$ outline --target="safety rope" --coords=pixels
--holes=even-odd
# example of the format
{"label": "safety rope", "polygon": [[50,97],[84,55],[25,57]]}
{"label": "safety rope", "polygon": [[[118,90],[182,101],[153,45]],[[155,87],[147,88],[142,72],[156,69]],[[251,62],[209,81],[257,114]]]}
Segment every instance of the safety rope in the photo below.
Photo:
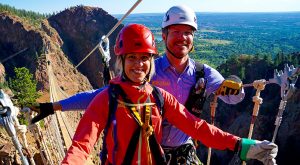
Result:
{"label": "safety rope", "polygon": [[26,134],[27,130],[27,126],[25,125],[20,125],[18,118],[15,115],[13,118],[15,122],[15,125],[17,133],[21,134],[21,140],[22,138],[24,148],[29,158],[31,165],[35,165],[35,162],[31,153],[29,150],[29,147],[27,141]]}
{"label": "safety rope", "polygon": [[[19,112],[19,111],[13,104],[9,96],[1,89],[0,92],[0,126],[3,126],[8,135],[10,136],[14,145],[20,156],[20,159],[23,165],[28,165],[28,161],[26,157],[23,153],[22,148],[23,150],[23,147],[19,141],[17,134],[17,131],[19,134],[22,129],[24,133],[24,126],[20,127],[19,120],[18,122],[17,116]],[[24,143],[27,143],[26,137],[24,141]],[[26,130],[26,125],[25,128]],[[19,127],[19,131],[18,129]]]}
{"label": "safety rope", "polygon": [[[92,51],[87,54],[84,59],[81,60],[75,67],[75,69],[77,69],[96,49],[100,49],[98,50],[102,53],[103,57],[104,55],[103,51],[104,52],[101,46],[102,46],[102,42],[108,41],[108,38],[115,30],[123,21],[141,2],[143,0],[137,0],[136,2],[124,15],[114,26],[107,34],[108,35],[104,35],[101,39],[100,43],[95,46],[92,50]],[[102,50],[100,50],[101,48]],[[108,60],[109,62],[109,59]]]}
{"label": "safety rope", "polygon": [[[42,135],[39,123],[35,123],[28,126],[28,129],[33,135],[38,148],[39,149],[43,164],[48,164],[53,165],[53,160],[50,155],[49,149],[45,143],[44,138],[42,138]],[[22,112],[25,112],[28,122],[30,122],[32,119],[33,118],[32,115],[30,108],[25,107],[25,108],[22,109]]]}
{"label": "safety rope", "polygon": [[23,165],[28,165],[28,163],[27,159],[23,153],[22,150],[22,145],[20,143],[16,134],[16,130],[14,126],[14,123],[12,117],[9,113],[10,113],[10,109],[9,108],[5,108],[0,110],[0,126],[3,126],[8,135],[10,136],[13,143],[16,149],[17,150],[20,157],[20,159]]}
{"label": "safety rope", "polygon": [[6,58],[0,61],[0,63],[3,63],[12,58],[26,51],[27,50],[29,49],[27,48],[25,48],[23,49],[18,52],[14,54],[9,56]]}

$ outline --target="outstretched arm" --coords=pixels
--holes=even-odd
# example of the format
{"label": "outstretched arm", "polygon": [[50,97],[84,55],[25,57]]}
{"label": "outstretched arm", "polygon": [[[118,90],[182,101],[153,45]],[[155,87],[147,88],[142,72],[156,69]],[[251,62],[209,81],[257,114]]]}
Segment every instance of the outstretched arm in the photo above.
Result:
{"label": "outstretched arm", "polygon": [[83,92],[78,93],[66,99],[62,100],[61,100],[58,102],[60,105],[62,111],[79,110],[83,110],[87,108],[89,104],[97,94],[101,92],[102,90],[106,88],[107,87],[102,87],[102,88],[95,90],[94,90]]}
{"label": "outstretched arm", "polygon": [[38,115],[33,118],[31,122],[31,123],[35,123],[54,113],[54,111],[58,111],[63,110],[61,111],[80,110],[85,110],[96,95],[106,88],[107,87],[105,87],[98,89],[85,92],[82,92],[74,95],[68,98],[57,102],[49,103],[41,103],[37,106],[35,106],[31,107],[32,110],[38,113]]}
{"label": "outstretched arm", "polygon": [[[222,85],[225,85],[229,83],[223,83],[224,81],[228,81],[227,79],[225,80],[221,74],[216,70],[207,65],[204,65],[205,79],[207,80],[206,89],[207,95],[211,95],[210,94],[218,91]],[[219,95],[219,98],[228,104],[236,104],[242,101],[243,100],[245,95],[244,90],[242,87],[239,92],[236,94],[224,93],[224,95]],[[227,86],[224,87],[227,88]]]}
{"label": "outstretched arm", "polygon": [[85,164],[86,161],[90,153],[93,149],[94,145],[99,137],[100,134],[104,128],[106,124],[108,117],[108,94],[107,89],[95,97],[84,114],[80,121],[78,125],[72,141],[72,144],[68,150],[67,154],[61,164]]}
{"label": "outstretched arm", "polygon": [[221,150],[228,149],[239,153],[240,158],[243,160],[252,159],[256,159],[262,162],[266,165],[276,165],[275,157],[276,157],[278,150],[277,145],[271,142],[265,140],[261,141],[241,138],[231,134],[223,131],[215,126],[209,124],[204,120],[198,118],[189,113],[187,109],[182,105],[170,94],[166,92],[162,91],[165,100],[164,109],[164,117],[172,124],[187,134],[196,139],[202,142],[206,146]]}

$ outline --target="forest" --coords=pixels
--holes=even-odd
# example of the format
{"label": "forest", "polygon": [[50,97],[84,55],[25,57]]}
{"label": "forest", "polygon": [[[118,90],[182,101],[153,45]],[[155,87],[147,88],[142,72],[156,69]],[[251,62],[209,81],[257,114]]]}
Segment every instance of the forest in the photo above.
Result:
{"label": "forest", "polygon": [[[269,56],[273,61],[278,54],[288,54],[298,52],[300,51],[300,12],[283,12],[281,13],[197,13],[198,25],[199,29],[195,34],[194,41],[195,51],[190,53],[190,56],[195,59],[216,67],[225,62],[230,56],[248,55],[261,56],[259,57]],[[164,51],[164,45],[161,41],[161,22],[164,14],[152,13],[154,14],[133,14],[128,16],[125,20],[124,24],[131,23],[140,23],[149,27],[154,33],[158,43],[158,47],[161,53]],[[115,17],[119,18],[123,15],[115,15]]]}
{"label": "forest", "polygon": [[[196,60],[210,65],[216,68],[223,64],[230,63],[233,61],[237,62],[237,58],[241,56],[249,60],[253,58],[263,59],[272,64],[276,67],[284,62],[298,66],[300,58],[300,12],[281,12],[277,13],[197,13],[199,31],[195,32],[194,43],[194,51],[190,53],[191,57]],[[163,17],[163,13],[142,13],[140,14],[131,14],[124,20],[123,24],[134,23],[144,24],[151,29],[155,36],[159,52],[163,54],[165,46],[161,38],[161,22]],[[7,12],[20,17],[26,20],[32,25],[38,27],[40,26],[42,20],[51,16],[53,14],[42,14],[31,11],[22,10],[6,5],[0,4],[0,12]],[[121,15],[112,15],[119,19],[123,16]],[[243,78],[243,73],[238,74]],[[222,73],[226,75],[225,71]]]}

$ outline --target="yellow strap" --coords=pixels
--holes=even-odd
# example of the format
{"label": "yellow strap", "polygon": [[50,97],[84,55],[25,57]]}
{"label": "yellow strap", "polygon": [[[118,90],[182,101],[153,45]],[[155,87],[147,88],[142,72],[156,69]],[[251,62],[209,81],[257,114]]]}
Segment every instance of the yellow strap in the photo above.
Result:
{"label": "yellow strap", "polygon": [[[153,127],[150,125],[151,111],[151,106],[154,105],[155,105],[155,103],[151,103],[133,104],[124,102],[120,100],[116,100],[119,101],[117,102],[124,105],[128,107],[130,107],[130,109],[132,112],[132,113],[137,120],[138,124],[142,127],[142,133],[146,138],[146,142],[147,154],[148,164],[150,165],[152,164],[152,160],[150,147],[149,140],[149,136],[152,135],[153,131]],[[136,107],[141,107],[139,106],[144,106],[145,108],[145,116],[144,123],[143,123],[140,115]]]}
{"label": "yellow strap", "polygon": [[150,124],[151,107],[148,105],[146,105],[145,110],[145,125],[144,123],[143,128],[144,136],[146,136],[146,144],[148,159],[148,164],[151,165],[152,163],[151,153],[149,141],[149,136],[152,135],[153,131],[153,127]]}
{"label": "yellow strap", "polygon": [[145,106],[149,105],[150,106],[155,105],[155,103],[143,103],[137,104],[127,103],[122,101],[118,99],[118,101],[117,99],[118,103],[123,104],[126,106],[133,107],[141,106]]}
{"label": "yellow strap", "polygon": [[131,107],[131,111],[132,111],[134,116],[135,116],[138,121],[138,124],[141,126],[145,125],[144,124],[142,121],[138,111],[137,111],[136,107]]}
{"label": "yellow strap", "polygon": [[145,122],[143,126],[142,126],[144,131],[144,135],[147,137],[150,137],[148,136],[152,135],[153,131],[153,129],[151,125],[150,126],[150,122],[151,108],[148,104],[145,108],[145,119],[144,123]]}

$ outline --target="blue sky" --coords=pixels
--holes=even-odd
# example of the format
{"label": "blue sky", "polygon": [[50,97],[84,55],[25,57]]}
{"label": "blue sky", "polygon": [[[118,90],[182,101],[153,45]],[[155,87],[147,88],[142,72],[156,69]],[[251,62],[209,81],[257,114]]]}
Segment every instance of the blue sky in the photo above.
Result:
{"label": "blue sky", "polygon": [[[294,11],[300,11],[300,0],[143,0],[137,8],[132,13],[163,13],[169,8],[174,5],[185,4],[189,6],[198,12],[271,12]],[[137,1],[135,0],[0,0],[0,3],[9,5],[14,7],[18,9],[22,9],[29,10],[41,13],[51,13],[64,10],[64,9],[72,6],[81,5],[85,5],[89,6],[100,7],[107,11],[110,14],[122,14],[126,13],[129,8]]]}

